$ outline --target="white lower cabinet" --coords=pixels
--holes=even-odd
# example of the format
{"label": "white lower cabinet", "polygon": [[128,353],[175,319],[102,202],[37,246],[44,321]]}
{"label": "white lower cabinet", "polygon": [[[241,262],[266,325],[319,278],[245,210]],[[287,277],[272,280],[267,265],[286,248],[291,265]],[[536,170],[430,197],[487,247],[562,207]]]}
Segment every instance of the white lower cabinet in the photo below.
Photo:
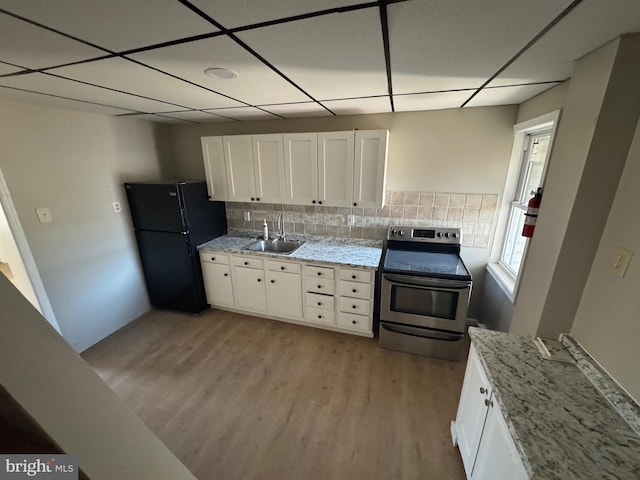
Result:
{"label": "white lower cabinet", "polygon": [[529,478],[519,457],[503,417],[493,398],[492,390],[473,343],[470,348],[456,419],[452,424],[451,432],[454,444],[459,448],[467,478],[475,480],[523,480]]}
{"label": "white lower cabinet", "polygon": [[262,314],[270,318],[313,324],[317,326],[359,335],[372,336],[372,320],[374,277],[371,270],[333,267],[296,261],[274,259],[250,255],[231,255],[201,252],[200,256],[207,295],[208,304],[234,311]]}

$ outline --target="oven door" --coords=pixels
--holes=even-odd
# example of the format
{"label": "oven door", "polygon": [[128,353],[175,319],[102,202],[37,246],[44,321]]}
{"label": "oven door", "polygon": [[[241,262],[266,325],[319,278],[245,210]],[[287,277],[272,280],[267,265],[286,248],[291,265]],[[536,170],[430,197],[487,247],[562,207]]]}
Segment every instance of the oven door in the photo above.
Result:
{"label": "oven door", "polygon": [[384,321],[457,332],[463,332],[466,325],[466,318],[471,290],[471,282],[423,277],[408,275],[383,273],[380,306],[380,319]]}

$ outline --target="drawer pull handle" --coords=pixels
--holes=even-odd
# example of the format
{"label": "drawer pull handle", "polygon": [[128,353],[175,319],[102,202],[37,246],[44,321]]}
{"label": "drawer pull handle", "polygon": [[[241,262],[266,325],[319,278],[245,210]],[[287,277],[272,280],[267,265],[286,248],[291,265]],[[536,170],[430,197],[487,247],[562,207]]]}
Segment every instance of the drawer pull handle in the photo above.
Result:
{"label": "drawer pull handle", "polygon": [[270,280],[270,283],[273,283],[271,284],[275,283],[275,280],[271,279],[273,280]]}
{"label": "drawer pull handle", "polygon": [[317,305],[320,306],[322,305],[322,302],[317,302]]}
{"label": "drawer pull handle", "polygon": [[281,270],[285,270],[285,267],[283,266],[280,267]]}
{"label": "drawer pull handle", "polygon": [[253,197],[251,197],[251,201],[254,201],[256,199]]}
{"label": "drawer pull handle", "polygon": [[211,261],[215,261],[215,257],[211,257]]}
{"label": "drawer pull handle", "polygon": [[318,318],[321,319],[322,319],[322,315],[318,315]]}
{"label": "drawer pull handle", "polygon": [[318,200],[318,204],[322,204],[322,203],[321,199],[319,202]]}
{"label": "drawer pull handle", "polygon": [[481,394],[485,394],[487,391],[484,387],[480,387],[480,392]]}
{"label": "drawer pull handle", "polygon": [[352,305],[352,308],[355,309],[358,307],[356,305]]}
{"label": "drawer pull handle", "polygon": [[317,285],[317,288],[320,289],[323,287],[321,285]]}
{"label": "drawer pull handle", "polygon": [[354,293],[357,293],[357,289],[353,288],[355,289],[352,289],[353,294]]}
{"label": "drawer pull handle", "polygon": [[320,276],[322,275],[322,272],[317,272],[317,275]]}
{"label": "drawer pull handle", "polygon": [[257,282],[261,282],[263,280],[259,278],[258,277]]}
{"label": "drawer pull handle", "polygon": [[246,261],[244,263],[245,267],[246,266],[250,263]]}
{"label": "drawer pull handle", "polygon": [[357,321],[356,320],[352,320],[352,324],[356,325],[357,323]]}
{"label": "drawer pull handle", "polygon": [[352,275],[352,279],[356,279],[358,277],[356,275]]}
{"label": "drawer pull handle", "polygon": [[312,203],[315,204],[316,202],[316,200],[312,200]]}
{"label": "drawer pull handle", "polygon": [[228,273],[224,273],[224,277],[227,277],[228,275]]}

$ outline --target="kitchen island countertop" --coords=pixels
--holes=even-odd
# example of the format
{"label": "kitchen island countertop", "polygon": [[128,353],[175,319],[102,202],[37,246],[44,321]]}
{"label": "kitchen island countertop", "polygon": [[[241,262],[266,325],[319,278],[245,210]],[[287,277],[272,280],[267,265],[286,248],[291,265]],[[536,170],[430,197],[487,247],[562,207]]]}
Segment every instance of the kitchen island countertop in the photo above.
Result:
{"label": "kitchen island countertop", "polygon": [[[493,390],[493,394],[505,419],[517,449],[528,473],[542,479],[640,479],[640,439],[630,423],[623,418],[596,387],[599,382],[589,378],[577,364],[543,359],[531,338],[471,327],[469,333]],[[578,365],[589,355],[585,352],[577,353],[576,348],[567,348]],[[577,342],[570,336],[564,336],[562,344],[576,346]]]}
{"label": "kitchen island countertop", "polygon": [[306,240],[305,244],[290,254],[284,255],[265,252],[257,252],[246,250],[247,246],[256,240],[256,236],[238,231],[230,231],[230,233],[212,240],[198,247],[201,252],[220,252],[271,258],[272,259],[306,261],[334,266],[362,268],[377,270],[380,261],[382,250],[380,246],[373,246],[380,242],[370,241],[359,241],[330,237],[302,237],[292,234],[286,238],[299,238]]}

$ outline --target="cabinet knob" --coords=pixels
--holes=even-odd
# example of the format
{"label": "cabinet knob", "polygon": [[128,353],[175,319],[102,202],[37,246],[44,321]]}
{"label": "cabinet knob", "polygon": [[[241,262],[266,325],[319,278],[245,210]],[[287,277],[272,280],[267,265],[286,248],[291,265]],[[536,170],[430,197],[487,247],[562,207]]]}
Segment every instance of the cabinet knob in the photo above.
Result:
{"label": "cabinet knob", "polygon": [[493,401],[488,400],[490,399],[485,399],[484,402],[485,406],[489,407],[493,407]]}
{"label": "cabinet knob", "polygon": [[317,288],[320,289],[323,287],[321,285],[317,285]]}
{"label": "cabinet knob", "polygon": [[283,266],[279,267],[282,269],[280,270],[285,270],[285,267]]}
{"label": "cabinet knob", "polygon": [[353,325],[357,324],[357,321],[356,320],[352,320],[352,324],[355,324]]}
{"label": "cabinet knob", "polygon": [[245,266],[249,264],[246,260],[244,263]]}
{"label": "cabinet knob", "polygon": [[271,284],[275,283],[275,280],[271,279],[273,280],[270,280],[270,283],[273,283]]}
{"label": "cabinet knob", "polygon": [[481,394],[485,394],[487,391],[484,387],[480,387],[480,392]]}
{"label": "cabinet knob", "polygon": [[318,318],[321,319],[322,317],[322,315],[318,315]]}
{"label": "cabinet knob", "polygon": [[354,293],[357,293],[357,289],[353,288],[355,289],[352,289],[353,294]]}
{"label": "cabinet knob", "polygon": [[209,194],[208,197],[208,199],[211,199],[212,198]]}
{"label": "cabinet knob", "polygon": [[312,200],[312,203],[315,204],[316,202],[316,200]]}
{"label": "cabinet knob", "polygon": [[356,275],[352,275],[352,279],[356,279],[358,277]]}
{"label": "cabinet knob", "polygon": [[320,306],[322,305],[322,302],[317,302],[317,305]]}
{"label": "cabinet knob", "polygon": [[224,277],[227,277],[228,275],[228,273],[224,273]]}
{"label": "cabinet knob", "polygon": [[215,257],[211,257],[211,260],[214,261],[215,261]]}
{"label": "cabinet knob", "polygon": [[352,305],[352,308],[355,309],[358,307],[356,305]]}
{"label": "cabinet knob", "polygon": [[322,204],[322,201],[318,201],[318,204]]}
{"label": "cabinet knob", "polygon": [[260,198],[256,198],[256,201],[260,201]]}
{"label": "cabinet knob", "polygon": [[263,280],[259,278],[258,277],[257,282],[261,282]]}
{"label": "cabinet knob", "polygon": [[253,197],[251,197],[251,201],[255,201],[255,198]]}
{"label": "cabinet knob", "polygon": [[317,272],[317,275],[320,276],[322,275],[322,272]]}
{"label": "cabinet knob", "polygon": [[356,201],[355,203],[354,201],[353,206],[356,207],[357,205]]}

